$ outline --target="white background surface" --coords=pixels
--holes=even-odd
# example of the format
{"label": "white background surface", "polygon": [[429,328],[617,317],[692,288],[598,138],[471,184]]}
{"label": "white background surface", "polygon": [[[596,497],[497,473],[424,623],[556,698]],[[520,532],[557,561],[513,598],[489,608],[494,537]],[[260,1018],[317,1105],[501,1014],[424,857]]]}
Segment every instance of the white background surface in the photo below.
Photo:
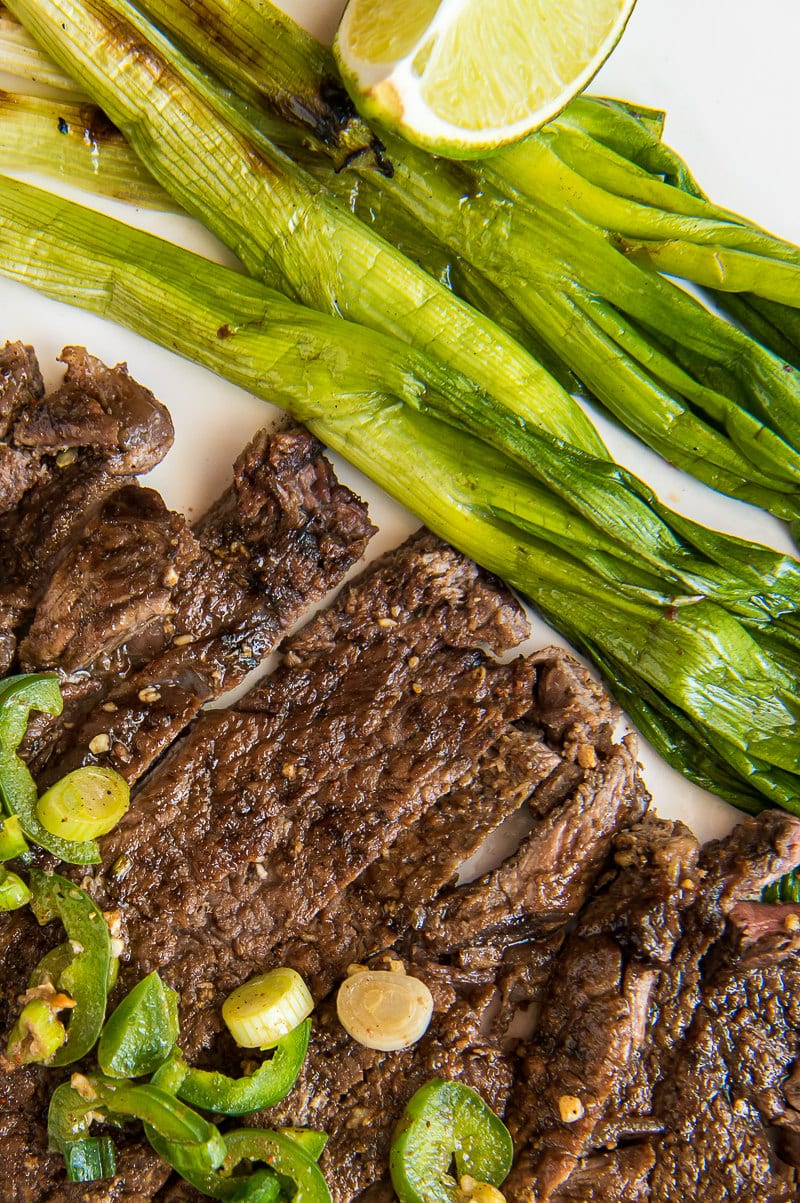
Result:
{"label": "white background surface", "polygon": [[[800,243],[800,141],[796,124],[800,113],[800,73],[796,63],[800,40],[800,0],[639,0],[623,40],[590,89],[667,110],[666,140],[684,156],[705,190],[719,203],[742,212],[780,235]],[[153,390],[170,408],[176,427],[175,447],[149,478],[172,507],[196,514],[226,485],[232,460],[252,433],[271,418],[269,408],[239,390],[117,326],[67,306],[56,304],[0,277],[0,339],[20,339],[35,345],[49,382],[59,378],[55,358],[63,344],[78,343],[108,362],[126,360],[133,375]],[[761,512],[711,493],[668,467],[628,437],[601,420],[602,432],[618,459],[649,481],[669,504],[715,526],[792,551],[785,528]],[[646,747],[641,750],[647,779],[660,813],[688,819],[703,838],[723,832],[736,816],[729,807],[686,783]],[[368,499],[380,529],[370,555],[398,542],[417,525],[414,519],[346,465],[336,462],[341,477]],[[225,251],[188,220],[133,211],[108,201],[105,210],[211,255],[226,259]],[[317,34],[330,35],[341,7],[340,0],[284,0],[284,6]],[[544,624],[536,622],[534,644],[540,645],[554,637]],[[73,197],[98,205],[75,191]]]}

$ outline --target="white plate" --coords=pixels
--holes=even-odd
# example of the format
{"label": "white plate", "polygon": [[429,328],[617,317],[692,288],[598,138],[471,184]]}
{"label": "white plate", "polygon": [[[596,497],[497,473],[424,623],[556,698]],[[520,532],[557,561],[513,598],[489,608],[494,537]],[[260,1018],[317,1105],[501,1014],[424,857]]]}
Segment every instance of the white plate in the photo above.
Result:
{"label": "white plate", "polygon": [[[800,242],[800,163],[794,117],[800,110],[800,75],[796,67],[796,49],[800,42],[800,4],[793,0],[725,0],[639,0],[624,38],[591,89],[668,110],[667,140],[685,157],[707,191],[719,203],[742,212],[785,237]],[[115,325],[40,296],[0,277],[0,339],[20,339],[35,345],[50,383],[59,377],[55,358],[63,345],[78,342],[109,363],[126,360],[132,373],[168,405],[176,425],[175,447],[148,479],[174,508],[197,514],[225,485],[232,460],[252,433],[271,418],[270,408],[227,383]],[[794,549],[783,526],[761,512],[712,493],[671,469],[636,442],[601,419],[602,432],[618,459],[652,484],[667,503],[707,523],[788,551]],[[685,782],[646,747],[641,748],[647,780],[661,814],[687,819],[703,839],[725,832],[735,817],[733,809]],[[346,464],[336,461],[341,477],[367,499],[381,530],[371,547],[371,556],[398,542],[418,523]],[[208,254],[226,259],[228,254],[190,220],[132,210],[108,201],[103,209]],[[284,7],[320,36],[331,36],[342,0],[284,0]],[[533,644],[540,645],[555,636],[537,620]],[[86,202],[86,197],[65,187],[58,189]]]}

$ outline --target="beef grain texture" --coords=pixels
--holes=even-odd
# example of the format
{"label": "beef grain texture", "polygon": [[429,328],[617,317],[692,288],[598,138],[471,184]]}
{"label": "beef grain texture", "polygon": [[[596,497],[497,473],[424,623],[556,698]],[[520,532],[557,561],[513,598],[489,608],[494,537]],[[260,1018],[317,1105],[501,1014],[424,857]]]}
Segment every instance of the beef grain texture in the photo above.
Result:
{"label": "beef grain texture", "polygon": [[0,566],[0,673],[10,671],[20,631],[24,630],[45,586],[88,515],[111,493],[158,463],[172,444],[173,430],[167,410],[147,391],[129,377],[123,365],[109,369],[80,348],[68,347],[61,354],[67,370],[62,386],[47,397],[34,352],[18,343],[6,345],[0,354]]}
{"label": "beef grain texture", "polygon": [[713,1202],[780,1203],[797,1197],[796,1114],[792,1105],[792,1068],[797,1058],[800,1018],[793,991],[800,966],[793,919],[786,927],[786,908],[763,909],[744,902],[796,863],[800,854],[800,821],[778,811],[744,821],[731,835],[700,850],[687,830],[650,819],[616,840],[617,869],[587,907],[556,960],[536,1031],[524,1051],[507,1116],[518,1147],[516,1165],[504,1188],[510,1203],[610,1198],[672,1203],[701,1189]]}
{"label": "beef grain texture", "polygon": [[[104,865],[92,875],[91,888],[106,907],[119,909],[126,922],[133,978],[157,967],[182,991],[185,1040],[192,1053],[208,1046],[218,1027],[218,998],[270,959],[277,944],[300,933],[328,903],[473,768],[507,726],[531,708],[534,668],[522,658],[505,665],[490,662],[481,648],[491,640],[499,649],[525,629],[520,609],[503,588],[428,535],[421,537],[380,561],[289,642],[284,664],[235,709],[205,713],[178,747],[139,790],[130,812],[104,842]],[[129,870],[120,878],[114,868],[122,857]]]}
{"label": "beef grain texture", "polygon": [[372,532],[363,504],[338,482],[317,441],[305,431],[292,429],[272,434],[258,433],[234,464],[234,482],[194,532],[153,493],[135,486],[116,491],[88,520],[64,556],[39,603],[18,657],[23,670],[49,668],[64,673],[65,712],[57,722],[37,723],[23,751],[44,784],[85,762],[107,764],[135,782],[187,724],[203,703],[238,685],[312,603],[320,600],[361,555]]}

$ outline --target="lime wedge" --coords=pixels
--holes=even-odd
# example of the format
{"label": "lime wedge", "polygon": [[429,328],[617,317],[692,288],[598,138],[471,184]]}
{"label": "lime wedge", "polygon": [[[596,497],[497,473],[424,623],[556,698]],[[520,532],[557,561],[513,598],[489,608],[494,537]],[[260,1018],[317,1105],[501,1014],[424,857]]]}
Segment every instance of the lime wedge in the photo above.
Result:
{"label": "lime wedge", "polygon": [[362,115],[437,153],[459,158],[482,154],[529,134],[557,114],[592,78],[620,39],[636,0],[349,0],[335,39],[334,50],[345,83]]}

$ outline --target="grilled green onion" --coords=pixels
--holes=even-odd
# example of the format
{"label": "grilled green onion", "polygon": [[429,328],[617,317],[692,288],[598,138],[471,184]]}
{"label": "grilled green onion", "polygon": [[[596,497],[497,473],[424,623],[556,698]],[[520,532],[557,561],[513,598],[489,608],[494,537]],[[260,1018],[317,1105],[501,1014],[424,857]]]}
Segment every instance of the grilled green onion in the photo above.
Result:
{"label": "grilled green onion", "polygon": [[57,782],[37,801],[37,814],[40,822],[51,834],[75,841],[84,841],[108,833],[118,823],[129,807],[130,791],[127,782],[112,769],[96,765],[90,765],[76,769]]}
{"label": "grilled green onion", "polygon": [[337,1012],[343,1027],[359,1043],[369,1048],[385,1051],[395,1051],[411,1046],[419,1040],[428,1028],[433,1010],[433,999],[427,986],[420,980],[404,973],[381,970],[358,970],[342,983],[337,996]]}
{"label": "grilled green onion", "polygon": [[223,1003],[222,1016],[236,1043],[243,1047],[268,1049],[297,1027],[310,1015],[313,1009],[313,999],[302,977],[292,968],[282,967],[250,979],[235,990]]}

